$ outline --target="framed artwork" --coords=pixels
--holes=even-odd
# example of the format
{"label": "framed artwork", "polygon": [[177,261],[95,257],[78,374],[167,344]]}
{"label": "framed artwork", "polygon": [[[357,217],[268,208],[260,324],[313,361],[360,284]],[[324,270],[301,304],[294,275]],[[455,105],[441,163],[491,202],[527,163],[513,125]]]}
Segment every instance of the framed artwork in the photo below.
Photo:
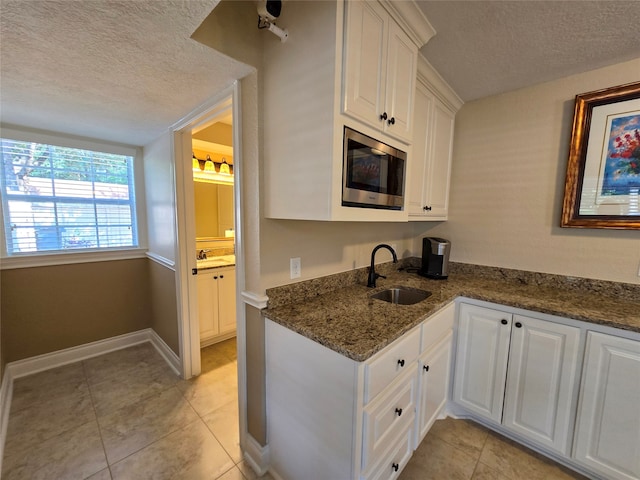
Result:
{"label": "framed artwork", "polygon": [[628,229],[640,229],[640,82],[582,94],[576,96],[572,133],[565,185],[565,191],[561,223],[561,227]]}

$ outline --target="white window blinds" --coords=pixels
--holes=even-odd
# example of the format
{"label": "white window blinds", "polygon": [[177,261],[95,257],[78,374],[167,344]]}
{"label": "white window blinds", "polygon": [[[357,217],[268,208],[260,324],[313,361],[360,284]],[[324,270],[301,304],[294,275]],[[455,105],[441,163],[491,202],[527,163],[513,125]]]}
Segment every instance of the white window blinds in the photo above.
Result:
{"label": "white window blinds", "polygon": [[0,151],[1,157],[0,173],[5,241],[8,255],[89,249],[90,250],[138,246],[133,167],[133,157],[102,152],[7,139],[1,139]]}

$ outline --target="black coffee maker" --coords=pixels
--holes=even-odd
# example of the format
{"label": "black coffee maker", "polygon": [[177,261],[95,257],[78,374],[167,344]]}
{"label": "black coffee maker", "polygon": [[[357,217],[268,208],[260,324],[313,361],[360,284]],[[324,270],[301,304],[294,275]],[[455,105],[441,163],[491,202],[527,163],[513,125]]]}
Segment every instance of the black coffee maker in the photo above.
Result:
{"label": "black coffee maker", "polygon": [[448,265],[450,249],[450,242],[446,239],[434,237],[424,237],[422,248],[422,264],[421,268],[418,272],[419,275],[433,279],[446,279],[448,276]]}

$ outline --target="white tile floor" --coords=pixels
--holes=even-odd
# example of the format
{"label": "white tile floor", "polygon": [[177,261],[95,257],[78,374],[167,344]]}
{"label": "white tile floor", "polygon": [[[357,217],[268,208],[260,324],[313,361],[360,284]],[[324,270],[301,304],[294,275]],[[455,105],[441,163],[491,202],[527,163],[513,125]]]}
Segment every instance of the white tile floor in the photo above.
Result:
{"label": "white tile floor", "polygon": [[185,381],[176,376],[149,343],[139,345],[16,380],[14,390],[4,453],[2,479],[44,479],[68,480],[75,479],[186,479],[255,480],[255,474],[242,460],[239,444],[237,398],[237,358],[234,338],[203,349],[203,373],[195,379]]}
{"label": "white tile floor", "polygon": [[[143,344],[30,376],[15,381],[3,463],[2,480],[77,480],[167,479],[256,480],[255,474],[242,460],[239,446],[237,396],[237,362],[234,338],[202,350],[202,375],[187,382],[176,376],[150,344]],[[563,480],[584,478],[474,423],[462,420],[445,419],[437,421],[400,476],[400,480]],[[263,480],[274,480],[267,473]]]}

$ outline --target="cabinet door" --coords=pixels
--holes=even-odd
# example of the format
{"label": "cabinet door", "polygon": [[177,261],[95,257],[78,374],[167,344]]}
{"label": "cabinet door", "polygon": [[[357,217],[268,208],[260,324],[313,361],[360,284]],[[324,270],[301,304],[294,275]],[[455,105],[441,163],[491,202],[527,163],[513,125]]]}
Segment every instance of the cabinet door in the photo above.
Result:
{"label": "cabinet door", "polygon": [[468,410],[497,423],[501,422],[512,316],[501,311],[461,303],[460,311],[454,386],[454,401]]}
{"label": "cabinet door", "polygon": [[198,316],[200,328],[200,340],[204,341],[218,334],[218,294],[217,279],[213,278],[219,274],[207,273],[199,273],[197,278]]}
{"label": "cabinet door", "polygon": [[219,333],[222,334],[232,332],[236,330],[236,279],[235,268],[221,270],[218,281],[218,307]]}
{"label": "cabinet door", "polygon": [[455,114],[445,107],[420,81],[416,87],[413,140],[413,154],[409,162],[409,173],[407,177],[409,182],[408,201],[408,211],[410,220],[446,220],[448,213],[448,206]]}
{"label": "cabinet door", "polygon": [[445,107],[439,100],[435,99],[434,104],[431,130],[429,140],[431,144],[426,167],[425,194],[426,216],[442,219],[446,219],[448,212],[448,204],[454,128],[454,114]]}
{"label": "cabinet door", "polygon": [[385,111],[384,98],[385,84],[384,67],[386,63],[387,27],[389,20],[388,15],[377,2],[352,1],[346,2],[347,14],[346,42],[344,54],[345,58],[343,75],[344,89],[344,112],[366,122],[377,128],[382,128],[382,121],[379,116]]}
{"label": "cabinet door", "polygon": [[514,315],[510,346],[508,376],[505,395],[503,425],[540,444],[557,451],[568,456],[573,428],[572,421],[572,404],[577,380],[580,333],[579,328],[522,316]]}
{"label": "cabinet door", "polygon": [[384,107],[389,118],[384,124],[385,132],[410,144],[412,137],[412,128],[417,62],[417,49],[410,39],[394,21],[390,19],[389,26],[387,63],[386,70],[386,85]]}
{"label": "cabinet door", "polygon": [[428,432],[434,422],[446,404],[449,387],[452,341],[452,330],[443,339],[420,357],[419,368],[419,389],[417,442],[413,448],[416,448]]}
{"label": "cabinet door", "polygon": [[415,95],[414,124],[412,155],[408,160],[408,170],[406,178],[408,183],[407,202],[407,207],[410,218],[417,217],[421,219],[426,216],[426,190],[427,176],[428,150],[431,126],[434,97],[422,84],[418,82]]}
{"label": "cabinet door", "polygon": [[578,413],[574,456],[577,461],[602,474],[605,478],[625,480],[640,479],[640,342],[599,333],[589,332],[588,336]]}

